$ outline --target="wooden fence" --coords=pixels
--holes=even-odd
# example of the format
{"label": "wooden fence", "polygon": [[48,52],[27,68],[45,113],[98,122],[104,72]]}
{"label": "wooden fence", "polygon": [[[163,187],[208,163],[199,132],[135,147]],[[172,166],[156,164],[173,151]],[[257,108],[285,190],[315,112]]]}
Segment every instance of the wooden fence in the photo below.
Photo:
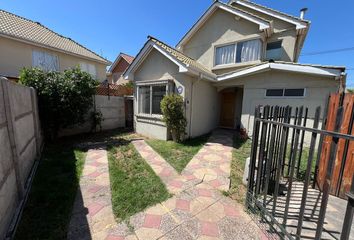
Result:
{"label": "wooden fence", "polygon": [[127,86],[111,84],[107,83],[108,84],[102,84],[96,88],[96,95],[109,96],[126,96],[133,95],[133,88],[127,87]]}
{"label": "wooden fence", "polygon": [[[335,152],[336,155],[334,164],[329,164],[333,166],[332,175],[330,186],[330,194],[343,198],[347,198],[345,193],[349,192],[354,171],[354,142],[346,139],[339,139]],[[354,130],[353,126],[354,118],[354,94],[341,94],[337,93],[335,94],[331,94],[328,101],[327,116],[324,122],[324,129],[330,131],[335,131],[344,134],[354,135]],[[331,152],[331,148],[332,136],[325,136],[320,143],[320,156],[318,164],[317,181],[318,186],[322,191],[324,183],[326,180],[326,170],[328,166]]]}

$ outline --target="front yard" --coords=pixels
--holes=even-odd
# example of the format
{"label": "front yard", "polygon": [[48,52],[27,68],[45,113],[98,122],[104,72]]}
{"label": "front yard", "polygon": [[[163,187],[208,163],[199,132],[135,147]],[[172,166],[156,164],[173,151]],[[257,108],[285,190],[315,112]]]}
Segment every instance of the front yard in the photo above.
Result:
{"label": "front yard", "polygon": [[[63,140],[59,143],[53,144],[47,144],[34,180],[31,192],[16,235],[16,239],[65,239],[67,234],[75,197],[79,184],[80,177],[82,172],[86,154],[85,150],[77,148],[79,142],[90,143],[100,142],[107,146],[110,181],[112,208],[114,215],[118,222],[124,221],[129,225],[128,218],[171,197],[165,185],[146,161],[139,154],[131,142],[132,137],[137,137],[123,129],[97,134],[88,134]],[[145,141],[180,173],[186,166],[197,152],[204,146],[210,135],[206,135],[180,143],[149,139]],[[236,136],[234,140],[234,146],[231,165],[231,188],[225,194],[238,201],[244,201],[246,189],[242,184],[242,179],[245,160],[249,155],[250,149],[250,140],[243,141]],[[85,148],[85,144],[79,147]]]}

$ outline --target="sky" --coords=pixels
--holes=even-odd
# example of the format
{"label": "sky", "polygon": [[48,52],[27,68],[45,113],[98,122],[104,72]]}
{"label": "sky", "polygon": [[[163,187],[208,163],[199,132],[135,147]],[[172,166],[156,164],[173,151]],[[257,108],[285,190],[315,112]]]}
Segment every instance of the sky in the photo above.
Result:
{"label": "sky", "polygon": [[[43,0],[0,0],[0,9],[5,10],[40,23],[60,34],[71,38],[113,62],[117,55],[122,52],[135,56],[147,39],[148,35],[154,36],[167,43],[174,46],[212,3],[213,0],[110,0],[60,0],[55,1]],[[305,42],[299,62],[303,63],[322,64],[346,66],[348,70],[347,85],[354,88],[354,0],[333,1],[329,0],[252,0],[255,2],[298,17],[300,8],[306,7],[309,9],[305,16],[311,23],[310,31]],[[339,49],[351,49],[333,53],[314,55],[308,54]]]}

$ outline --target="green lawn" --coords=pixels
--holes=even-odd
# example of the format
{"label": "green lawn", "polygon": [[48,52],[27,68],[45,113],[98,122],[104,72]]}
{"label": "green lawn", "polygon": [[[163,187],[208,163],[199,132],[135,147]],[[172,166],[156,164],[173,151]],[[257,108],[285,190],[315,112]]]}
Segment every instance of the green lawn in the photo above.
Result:
{"label": "green lawn", "polygon": [[[244,202],[246,194],[247,188],[243,185],[242,181],[246,159],[250,156],[251,148],[251,140],[241,140],[237,134],[234,138],[234,147],[232,156],[231,171],[230,177],[231,179],[231,185],[230,190],[225,194],[230,196],[234,199],[240,202]],[[299,173],[298,180],[303,181],[306,170],[309,153],[309,147],[304,147],[302,151],[301,161]],[[290,149],[287,149],[287,152],[285,160],[286,164],[288,163],[290,155]],[[315,163],[315,159],[317,155],[317,152],[315,152],[312,167],[312,174],[314,171]],[[287,166],[285,166],[284,174],[286,177],[287,171]],[[299,156],[299,150],[297,154],[297,160]],[[295,171],[296,174],[296,168]]]}
{"label": "green lawn", "polygon": [[151,206],[168,199],[170,196],[165,186],[160,179],[153,171],[150,167],[141,157],[130,142],[121,138],[121,143],[109,148],[108,156],[109,162],[110,178],[112,197],[113,212],[119,220],[123,220]]}
{"label": "green lawn", "polygon": [[73,205],[79,182],[79,180],[83,167],[85,152],[79,150],[65,144],[58,143],[54,145],[46,144],[42,157],[33,182],[32,188],[19,225],[16,234],[15,239],[66,239],[67,229],[69,223]]}
{"label": "green lawn", "polygon": [[179,172],[179,173],[183,170],[193,157],[201,148],[208,140],[209,135],[205,135],[193,139],[187,140],[181,143],[177,143],[172,141],[157,140],[153,139],[146,140],[147,143]]}
{"label": "green lawn", "polygon": [[238,137],[237,133],[234,138],[232,157],[230,178],[231,180],[231,185],[229,190],[226,194],[232,198],[239,202],[244,202],[246,194],[246,186],[243,185],[242,181],[244,170],[246,159],[250,156],[251,146],[251,140],[243,140]]}

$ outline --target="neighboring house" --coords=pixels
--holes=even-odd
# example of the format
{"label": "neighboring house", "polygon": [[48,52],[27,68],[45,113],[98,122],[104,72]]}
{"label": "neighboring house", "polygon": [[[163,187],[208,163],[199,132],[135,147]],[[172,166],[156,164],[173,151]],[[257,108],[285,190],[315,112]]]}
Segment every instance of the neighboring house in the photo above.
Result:
{"label": "neighboring house", "polygon": [[62,71],[79,65],[83,70],[88,72],[97,79],[101,81],[106,80],[106,68],[110,62],[92,51],[86,48],[69,38],[60,35],[49,29],[37,22],[32,21],[8,12],[0,10],[0,75],[16,81],[19,75],[19,71],[24,67],[38,67],[45,70],[49,70]]}
{"label": "neighboring house", "polygon": [[153,37],[149,38],[124,75],[128,79],[133,80],[135,87],[134,99],[135,103],[135,128],[138,133],[161,139],[169,139],[169,134],[161,116],[160,102],[164,95],[174,92],[180,94],[185,99],[185,115],[188,122],[186,130],[187,137],[195,137],[206,133],[219,126],[235,129],[244,128],[251,134],[255,106],[264,104],[297,106],[304,105],[309,107],[310,119],[316,106],[325,106],[327,97],[330,92],[342,91],[345,86],[345,68],[341,67],[303,64],[297,62],[311,23],[303,19],[304,11],[301,18],[288,15],[272,9],[244,0],[234,0],[226,4],[216,1],[209,8],[178,43],[175,49]]}
{"label": "neighboring house", "polygon": [[117,57],[114,62],[110,67],[107,74],[107,78],[109,82],[110,83],[119,85],[128,83],[128,80],[127,80],[123,78],[123,74],[133,61],[134,59],[135,58],[124,53],[120,53]]}

